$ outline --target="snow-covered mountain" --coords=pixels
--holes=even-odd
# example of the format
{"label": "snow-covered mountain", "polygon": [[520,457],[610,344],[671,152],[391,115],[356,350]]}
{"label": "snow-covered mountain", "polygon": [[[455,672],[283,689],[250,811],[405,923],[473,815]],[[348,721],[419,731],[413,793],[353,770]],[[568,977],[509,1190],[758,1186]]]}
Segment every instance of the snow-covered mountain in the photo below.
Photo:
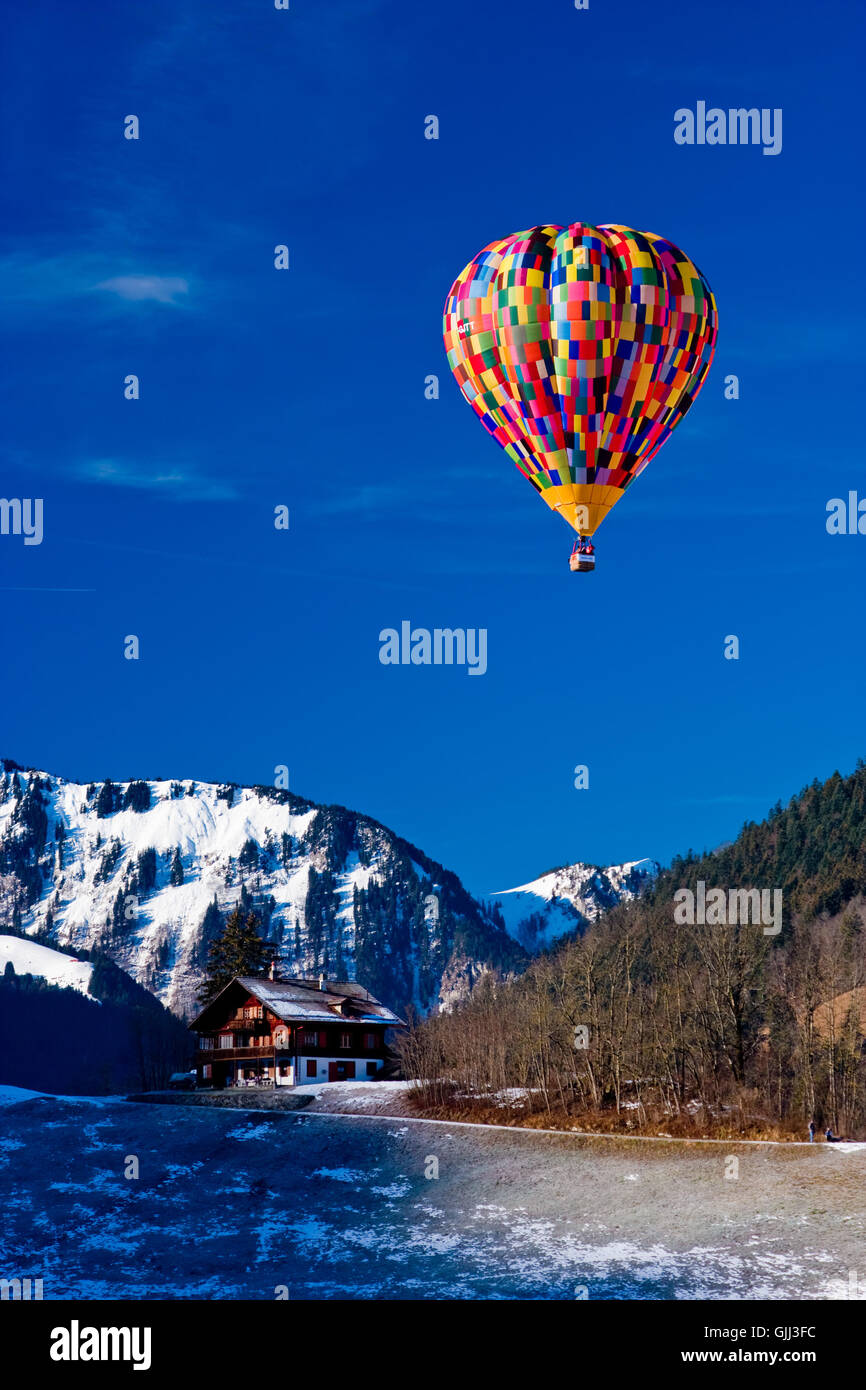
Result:
{"label": "snow-covered mountain", "polygon": [[82,961],[71,955],[53,949],[34,941],[9,935],[0,935],[0,975],[4,974],[9,961],[16,975],[27,974],[45,979],[48,984],[75,990],[85,995],[89,995],[93,966],[89,961]]}
{"label": "snow-covered mountain", "polygon": [[519,970],[526,960],[496,914],[468,894],[456,876],[374,820],[341,807],[319,806],[282,789],[168,781],[80,784],[3,761],[0,779],[0,923],[61,948],[98,948],[181,1017],[193,1014],[210,942],[236,904],[259,915],[262,934],[276,944],[285,973],[358,979],[399,1011],[411,1004],[423,1012],[463,995],[484,969]]}
{"label": "snow-covered mountain", "polygon": [[529,883],[516,888],[493,893],[492,897],[500,908],[508,932],[530,953],[543,949],[562,936],[573,932],[616,904],[639,895],[654,879],[661,867],[654,859],[644,859],[606,868],[577,863],[554,870]]}
{"label": "snow-covered mountain", "polygon": [[281,789],[164,780],[81,784],[45,773],[26,771],[7,760],[0,763],[0,924],[66,950],[97,948],[182,1018],[193,1015],[210,944],[235,906],[259,915],[261,934],[274,943],[285,974],[357,979],[399,1012],[411,1006],[422,1012],[457,1002],[487,968],[506,973],[524,968],[528,956],[624,898],[636,895],[659,867],[645,860],[604,870],[576,864],[499,895],[501,910],[469,895],[457,876],[373,819],[338,806],[320,806]]}

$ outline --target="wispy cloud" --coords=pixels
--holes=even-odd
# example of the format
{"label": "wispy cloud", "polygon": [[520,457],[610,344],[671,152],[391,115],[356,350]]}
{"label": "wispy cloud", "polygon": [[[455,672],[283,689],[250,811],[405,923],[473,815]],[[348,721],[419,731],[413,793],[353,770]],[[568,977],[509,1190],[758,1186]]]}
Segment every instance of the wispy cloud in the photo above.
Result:
{"label": "wispy cloud", "polygon": [[223,480],[209,478],[186,466],[156,466],[152,468],[131,461],[112,459],[93,459],[80,464],[75,471],[83,481],[116,487],[164,493],[167,497],[183,501],[211,501],[232,500],[238,496],[235,486]]}
{"label": "wispy cloud", "polygon": [[0,258],[0,300],[8,311],[16,306],[59,305],[99,293],[103,301],[109,297],[131,303],[157,302],[172,305],[183,302],[190,293],[190,276],[139,271],[128,265],[111,264],[107,256],[90,252],[72,253],[63,257],[42,256],[19,250]]}
{"label": "wispy cloud", "polygon": [[189,282],[183,277],[136,274],[130,274],[115,277],[99,283],[92,288],[110,292],[125,300],[136,301],[150,300],[168,304],[175,304],[179,295],[187,295],[189,291]]}

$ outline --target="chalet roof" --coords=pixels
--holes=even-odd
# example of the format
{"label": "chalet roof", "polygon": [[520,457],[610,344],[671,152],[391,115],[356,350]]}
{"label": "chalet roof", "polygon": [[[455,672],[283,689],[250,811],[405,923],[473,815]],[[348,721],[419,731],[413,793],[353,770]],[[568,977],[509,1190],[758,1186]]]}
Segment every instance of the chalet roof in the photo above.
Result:
{"label": "chalet roof", "polygon": [[[189,1027],[193,1028],[232,985],[238,984],[285,1022],[364,1022],[403,1026],[403,1021],[356,982],[334,981],[326,980],[322,989],[318,981],[299,979],[277,981],[255,977],[236,977],[202,1011]],[[349,1001],[354,1005],[349,1016],[341,1013],[341,1006]]]}

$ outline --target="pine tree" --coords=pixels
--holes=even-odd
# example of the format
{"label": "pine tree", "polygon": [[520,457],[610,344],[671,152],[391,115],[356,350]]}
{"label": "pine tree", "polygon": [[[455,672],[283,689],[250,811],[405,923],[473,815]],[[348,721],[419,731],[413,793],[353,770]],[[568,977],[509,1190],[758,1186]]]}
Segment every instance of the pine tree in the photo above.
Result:
{"label": "pine tree", "polygon": [[169,881],[172,886],[181,886],[184,882],[184,874],[182,862],[178,847],[175,847],[170,869]]}
{"label": "pine tree", "polygon": [[97,818],[104,818],[112,814],[117,808],[119,792],[108,778],[101,787],[96,804],[96,812]]}
{"label": "pine tree", "polygon": [[204,941],[211,941],[221,934],[224,925],[216,897],[215,895],[207,908],[200,927],[200,935]]}
{"label": "pine tree", "polygon": [[147,811],[151,805],[151,792],[147,783],[139,780],[131,782],[127,787],[122,803],[123,810],[129,808],[138,813]]}
{"label": "pine tree", "polygon": [[257,869],[259,866],[259,853],[257,843],[249,837],[244,844],[238,857],[238,865],[243,868]]}
{"label": "pine tree", "polygon": [[150,847],[138,854],[136,865],[136,875],[139,887],[142,893],[150,892],[156,887],[157,877],[157,863],[156,852],[154,848]]}
{"label": "pine tree", "polygon": [[198,997],[202,1004],[209,1002],[237,975],[262,975],[268,956],[268,947],[258,934],[259,918],[251,911],[245,918],[237,907],[228,918],[224,931],[212,943],[209,949],[207,971]]}

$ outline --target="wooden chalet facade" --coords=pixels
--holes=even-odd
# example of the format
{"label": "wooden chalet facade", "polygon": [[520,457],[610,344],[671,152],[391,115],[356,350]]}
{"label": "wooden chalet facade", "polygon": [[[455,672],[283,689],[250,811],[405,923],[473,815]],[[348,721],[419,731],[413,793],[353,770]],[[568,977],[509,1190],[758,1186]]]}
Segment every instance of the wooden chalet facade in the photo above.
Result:
{"label": "wooden chalet facade", "polygon": [[280,980],[237,976],[209,1003],[188,1027],[199,1036],[196,1063],[197,1085],[217,1089],[237,1085],[266,1085],[289,1086],[344,1080],[375,1080],[390,1055],[385,1036],[389,1028],[405,1027],[403,1021],[355,982],[299,979]]}

